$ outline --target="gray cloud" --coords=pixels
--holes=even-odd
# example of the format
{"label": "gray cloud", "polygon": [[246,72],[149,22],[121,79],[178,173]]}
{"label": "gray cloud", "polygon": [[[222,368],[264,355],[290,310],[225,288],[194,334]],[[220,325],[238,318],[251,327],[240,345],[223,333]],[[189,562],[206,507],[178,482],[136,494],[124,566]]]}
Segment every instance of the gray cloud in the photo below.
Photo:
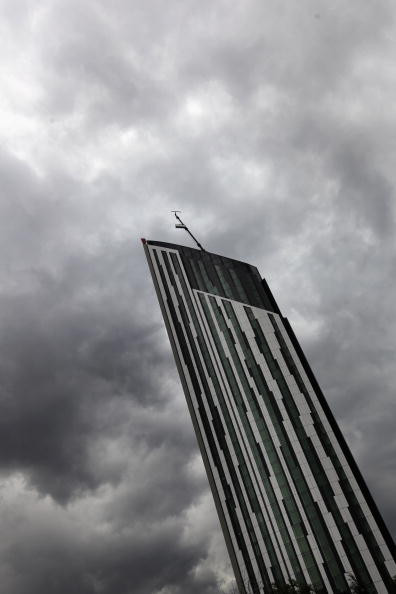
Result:
{"label": "gray cloud", "polygon": [[140,242],[139,236],[189,243],[173,229],[167,212],[179,207],[206,248],[258,265],[296,330],[389,527],[396,534],[394,418],[395,293],[394,124],[393,96],[394,8],[385,0],[331,4],[307,0],[295,7],[283,2],[248,2],[230,7],[220,0],[212,3],[141,2],[44,2],[38,6],[27,0],[3,3],[2,97],[0,171],[2,181],[0,193],[0,445],[2,542],[0,546],[0,583],[9,594],[51,592],[162,594],[216,594],[219,585],[230,584],[230,568]]}

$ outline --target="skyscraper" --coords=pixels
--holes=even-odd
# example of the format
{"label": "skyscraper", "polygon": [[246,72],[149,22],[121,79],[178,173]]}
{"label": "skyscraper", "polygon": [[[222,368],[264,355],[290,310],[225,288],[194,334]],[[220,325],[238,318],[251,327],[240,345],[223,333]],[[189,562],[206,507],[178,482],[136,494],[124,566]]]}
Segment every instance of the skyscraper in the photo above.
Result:
{"label": "skyscraper", "polygon": [[162,242],[142,240],[167,329],[238,585],[241,594],[267,592],[273,583],[279,585],[292,580],[311,584],[330,593],[347,591],[349,575],[353,575],[371,592],[388,593],[396,570],[395,547],[288,321],[281,313],[266,282],[254,266],[201,250]]}

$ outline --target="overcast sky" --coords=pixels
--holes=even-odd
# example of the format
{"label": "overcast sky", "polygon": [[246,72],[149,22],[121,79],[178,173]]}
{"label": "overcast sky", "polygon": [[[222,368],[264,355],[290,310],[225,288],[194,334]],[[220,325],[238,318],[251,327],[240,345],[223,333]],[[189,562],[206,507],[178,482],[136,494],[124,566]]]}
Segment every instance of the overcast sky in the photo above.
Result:
{"label": "overcast sky", "polygon": [[169,211],[179,209],[206,249],[255,264],[269,283],[284,314],[289,317],[390,530],[396,534],[396,364],[395,131],[396,115],[396,10],[391,0],[264,0],[128,0],[2,0],[0,26],[0,381],[0,591],[13,594],[210,594],[229,586],[232,574],[139,237],[191,244],[188,237],[175,229]]}

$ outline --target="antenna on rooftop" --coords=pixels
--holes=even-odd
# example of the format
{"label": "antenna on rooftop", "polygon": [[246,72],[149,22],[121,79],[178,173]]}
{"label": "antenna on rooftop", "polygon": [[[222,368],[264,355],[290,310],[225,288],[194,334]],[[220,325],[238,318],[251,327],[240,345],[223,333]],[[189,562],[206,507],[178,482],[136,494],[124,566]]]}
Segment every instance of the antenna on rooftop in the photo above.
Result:
{"label": "antenna on rooftop", "polygon": [[182,213],[181,212],[180,210],[174,210],[172,211],[171,211],[179,222],[175,224],[175,228],[180,229],[184,229],[192,238],[199,248],[203,251],[205,251],[201,244],[198,241],[191,232],[178,215],[178,213]]}

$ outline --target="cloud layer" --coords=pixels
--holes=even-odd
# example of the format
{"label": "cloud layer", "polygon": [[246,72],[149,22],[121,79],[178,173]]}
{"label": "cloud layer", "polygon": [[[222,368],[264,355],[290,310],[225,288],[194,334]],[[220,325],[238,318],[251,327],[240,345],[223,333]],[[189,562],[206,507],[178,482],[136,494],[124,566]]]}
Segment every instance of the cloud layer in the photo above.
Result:
{"label": "cloud layer", "polygon": [[304,0],[293,6],[284,1],[206,2],[113,1],[56,1],[4,0],[1,19],[0,202],[0,450],[1,504],[0,584],[10,594],[62,593],[95,594],[214,594],[232,582],[221,534],[140,243],[139,237],[189,243],[174,230],[168,211],[179,207],[207,249],[256,264],[270,284],[285,315],[289,316],[389,527],[396,534],[395,496],[396,492],[395,386],[396,303],[394,94],[395,10],[386,0],[344,3]]}

